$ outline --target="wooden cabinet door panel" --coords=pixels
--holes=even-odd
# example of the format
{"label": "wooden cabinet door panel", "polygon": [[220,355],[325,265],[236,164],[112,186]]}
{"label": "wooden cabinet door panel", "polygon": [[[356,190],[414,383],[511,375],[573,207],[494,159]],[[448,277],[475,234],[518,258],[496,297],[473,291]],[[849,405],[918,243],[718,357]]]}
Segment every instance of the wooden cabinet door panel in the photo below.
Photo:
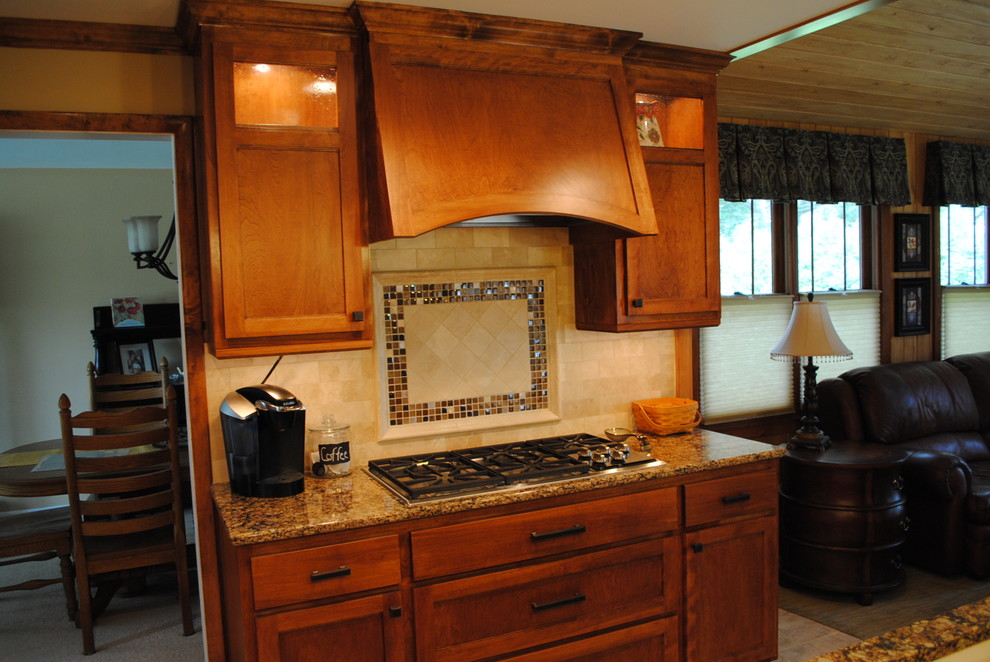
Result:
{"label": "wooden cabinet door panel", "polygon": [[[370,346],[370,323],[364,230],[361,225],[354,60],[349,40],[334,40],[332,49],[276,47],[269,43],[245,43],[246,33],[222,29],[210,32],[210,85],[204,95],[209,106],[205,140],[215,142],[215,159],[207,158],[208,225],[206,235],[210,258],[208,300],[212,315],[211,343],[217,356],[247,356]],[[257,81],[244,73],[263,70],[273,78]],[[324,84],[317,94],[315,84],[305,85],[311,79]],[[294,98],[302,107],[286,108]],[[277,39],[268,32],[261,39]]]}
{"label": "wooden cabinet door panel", "polygon": [[334,604],[262,616],[257,619],[258,659],[267,662],[311,662],[315,660],[345,660],[349,662],[402,662],[405,658],[404,648],[401,644],[401,616],[393,616],[392,609],[400,609],[398,594],[393,593]]}
{"label": "wooden cabinet door panel", "polygon": [[415,590],[417,654],[423,662],[467,662],[539,645],[632,621],[653,617],[676,610],[680,583],[675,538],[666,538],[533,566],[462,579],[420,588]]}
{"label": "wooden cabinet door panel", "polygon": [[[350,313],[364,309],[363,301],[351,302],[347,285],[361,284],[351,273],[343,224],[340,160],[339,151],[242,145],[236,151],[234,175],[229,182],[235,202],[228,207],[232,213],[221,217],[222,275],[224,286],[224,307],[227,336],[236,338],[358,330],[362,324],[351,320]],[[266,181],[276,185],[258,185]]]}
{"label": "wooden cabinet door panel", "polygon": [[627,314],[631,316],[702,312],[718,305],[719,288],[718,273],[717,232],[713,233],[706,220],[705,168],[703,164],[692,165],[648,162],[646,166],[659,232],[655,237],[632,238],[627,240]]}
{"label": "wooden cabinet door panel", "polygon": [[717,660],[733,660],[737,662],[754,662],[773,659],[776,655],[777,629],[777,526],[775,517],[763,517],[691,532],[685,535],[685,586],[686,606],[684,615],[687,662],[709,662]]}

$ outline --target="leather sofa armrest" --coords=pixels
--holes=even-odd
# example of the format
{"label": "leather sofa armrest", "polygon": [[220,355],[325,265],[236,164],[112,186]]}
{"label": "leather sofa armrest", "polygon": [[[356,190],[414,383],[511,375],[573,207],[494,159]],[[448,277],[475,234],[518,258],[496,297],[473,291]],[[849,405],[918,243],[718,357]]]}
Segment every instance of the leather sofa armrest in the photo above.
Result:
{"label": "leather sofa armrest", "polygon": [[955,454],[941,451],[913,450],[907,460],[902,471],[905,483],[905,489],[908,494],[923,494],[928,498],[936,498],[946,500],[964,499],[968,496],[971,482],[971,470],[967,462]]}
{"label": "leather sofa armrest", "polygon": [[821,429],[834,441],[864,441],[864,433],[859,404],[854,388],[848,382],[841,378],[827,378],[819,383],[817,387],[818,403],[818,415]]}

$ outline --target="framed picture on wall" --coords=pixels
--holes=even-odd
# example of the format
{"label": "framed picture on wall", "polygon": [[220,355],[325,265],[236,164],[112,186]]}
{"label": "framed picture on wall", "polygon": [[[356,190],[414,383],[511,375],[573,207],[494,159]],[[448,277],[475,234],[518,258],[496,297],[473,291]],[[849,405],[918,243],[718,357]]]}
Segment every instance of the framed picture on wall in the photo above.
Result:
{"label": "framed picture on wall", "polygon": [[148,371],[153,371],[157,369],[155,363],[151,343],[147,342],[138,342],[140,343],[124,344],[119,345],[119,351],[122,373],[128,375]]}
{"label": "framed picture on wall", "polygon": [[918,278],[916,279],[895,279],[895,336],[907,336],[928,334],[931,330],[930,314],[931,308],[931,278]]}
{"label": "framed picture on wall", "polygon": [[895,242],[895,248],[894,271],[899,272],[924,271],[930,270],[930,217],[926,214],[894,214]]}

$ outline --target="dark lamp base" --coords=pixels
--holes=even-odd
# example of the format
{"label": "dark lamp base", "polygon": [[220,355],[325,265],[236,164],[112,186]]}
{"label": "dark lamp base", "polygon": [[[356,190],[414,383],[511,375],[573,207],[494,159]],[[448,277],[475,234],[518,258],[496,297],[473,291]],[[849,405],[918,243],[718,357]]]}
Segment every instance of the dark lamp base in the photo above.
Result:
{"label": "dark lamp base", "polygon": [[787,442],[787,449],[798,449],[803,448],[821,451],[825,451],[831,446],[831,442],[830,438],[819,430],[812,432],[800,430]]}

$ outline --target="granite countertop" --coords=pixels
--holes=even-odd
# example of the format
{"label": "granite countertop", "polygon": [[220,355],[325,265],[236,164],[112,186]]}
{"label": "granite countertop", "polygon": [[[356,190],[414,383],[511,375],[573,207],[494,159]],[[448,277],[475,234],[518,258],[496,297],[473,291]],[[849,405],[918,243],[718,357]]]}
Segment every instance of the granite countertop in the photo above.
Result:
{"label": "granite countertop", "polygon": [[404,503],[369,476],[364,468],[358,466],[347,477],[324,479],[306,477],[305,491],[297,496],[272,499],[250,498],[232,494],[228,482],[213,485],[213,498],[234,546],[281,540],[451,513],[652,480],[772,459],[784,455],[786,448],[698,429],[689,433],[651,438],[653,456],[666,464],[639,470],[606,474],[593,474],[579,478],[490,493],[410,505]]}

